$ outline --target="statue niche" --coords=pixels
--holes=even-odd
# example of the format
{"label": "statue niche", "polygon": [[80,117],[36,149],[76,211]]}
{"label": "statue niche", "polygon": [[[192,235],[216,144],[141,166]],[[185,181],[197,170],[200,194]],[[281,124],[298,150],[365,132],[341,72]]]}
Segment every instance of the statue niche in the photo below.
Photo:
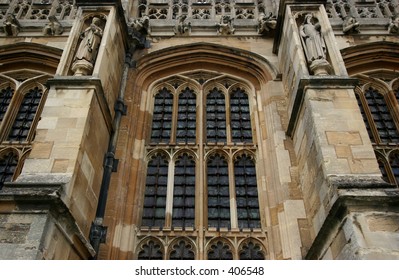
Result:
{"label": "statue niche", "polygon": [[72,66],[72,70],[75,76],[89,75],[92,73],[97,56],[99,48],[103,34],[103,27],[106,23],[98,17],[91,17],[89,26],[85,30],[80,33],[80,42],[77,50],[75,54],[74,61]]}
{"label": "statue niche", "polygon": [[314,17],[311,13],[305,15],[303,22],[299,27],[299,32],[304,52],[306,57],[307,63],[311,71],[315,75],[327,75],[331,74],[332,68],[330,64],[326,58],[326,46],[323,38],[321,32],[321,27],[319,22]]}

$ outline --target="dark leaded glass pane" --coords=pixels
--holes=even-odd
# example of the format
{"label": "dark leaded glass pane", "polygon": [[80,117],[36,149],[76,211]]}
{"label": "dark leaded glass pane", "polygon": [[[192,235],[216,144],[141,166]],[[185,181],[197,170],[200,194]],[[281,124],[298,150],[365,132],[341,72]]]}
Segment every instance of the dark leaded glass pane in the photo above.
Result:
{"label": "dark leaded glass pane", "polygon": [[150,241],[140,247],[142,248],[138,254],[138,259],[141,260],[163,260],[162,245],[160,242],[155,242],[157,241],[150,240]]}
{"label": "dark leaded glass pane", "polygon": [[367,101],[368,107],[369,107],[375,124],[377,128],[380,139],[382,143],[399,143],[399,134],[396,128],[394,121],[390,112],[389,111],[385,101],[384,96],[379,93],[375,88],[369,87],[365,92],[365,97]]}
{"label": "dark leaded glass pane", "polygon": [[226,142],[226,119],[225,98],[221,91],[214,87],[207,96],[206,110],[207,140],[208,143]]}
{"label": "dark leaded glass pane", "polygon": [[390,166],[391,168],[396,181],[396,184],[399,185],[399,152],[393,152],[390,156],[389,160],[390,162]]}
{"label": "dark leaded glass pane", "polygon": [[176,133],[176,142],[181,143],[181,142],[186,143],[196,143],[196,96],[193,91],[187,87],[182,92],[179,96],[178,107],[178,119]]}
{"label": "dark leaded glass pane", "polygon": [[146,226],[153,227],[151,226],[164,227],[167,188],[168,162],[162,155],[158,154],[152,158],[148,165],[147,171],[146,184],[143,213],[142,220],[142,226]]}
{"label": "dark leaded glass pane", "polygon": [[223,157],[218,154],[214,154],[216,155],[212,155],[208,161],[207,168],[208,204],[208,227],[230,227],[230,206],[229,202],[230,200],[229,193],[228,166],[226,161]]}
{"label": "dark leaded glass pane", "polygon": [[232,252],[230,246],[220,241],[218,241],[218,242],[212,245],[211,246],[208,252],[208,260],[232,260],[233,258]]}
{"label": "dark leaded glass pane", "polygon": [[178,159],[175,164],[174,192],[173,203],[173,208],[172,225],[176,227],[193,227],[195,218],[195,173],[195,162],[193,158],[187,154],[182,154]]}
{"label": "dark leaded glass pane", "polygon": [[183,240],[180,240],[179,242],[174,245],[169,257],[170,260],[194,260],[195,256],[192,246],[190,243]]}
{"label": "dark leaded glass pane", "polygon": [[239,228],[260,228],[260,218],[259,209],[258,194],[256,182],[256,171],[254,161],[249,157],[244,155],[236,159],[234,166],[235,181],[236,193],[237,209],[238,219],[238,224]]}
{"label": "dark leaded glass pane", "polygon": [[9,105],[11,101],[12,97],[14,93],[14,89],[10,88],[12,87],[8,87],[6,88],[1,90],[0,93],[0,121],[2,121]]}
{"label": "dark leaded glass pane", "polygon": [[12,181],[18,162],[18,157],[15,153],[10,152],[6,154],[3,154],[0,158],[0,190],[1,190],[4,184],[4,182],[8,182]]}
{"label": "dark leaded glass pane", "polygon": [[155,97],[154,103],[154,107],[152,127],[151,142],[154,143],[169,143],[170,141],[172,121],[173,107],[173,96],[167,88],[162,88]]}
{"label": "dark leaded glass pane", "polygon": [[263,253],[260,245],[250,241],[242,247],[242,249],[239,254],[240,254],[240,260],[264,260],[265,258],[264,253]]}
{"label": "dark leaded glass pane", "polygon": [[230,98],[231,122],[232,142],[237,143],[252,143],[252,134],[249,105],[248,97],[244,90],[237,88],[231,93]]}
{"label": "dark leaded glass pane", "polygon": [[29,90],[29,92],[25,95],[13,124],[12,128],[8,137],[8,141],[16,141],[20,142],[26,140],[33,121],[40,103],[42,95],[42,90],[37,87],[33,89]]}

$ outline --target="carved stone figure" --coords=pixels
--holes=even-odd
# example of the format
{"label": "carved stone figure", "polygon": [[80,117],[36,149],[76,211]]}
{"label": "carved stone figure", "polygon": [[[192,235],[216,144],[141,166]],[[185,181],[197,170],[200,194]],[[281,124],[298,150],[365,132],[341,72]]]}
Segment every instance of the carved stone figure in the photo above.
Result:
{"label": "carved stone figure", "polygon": [[300,27],[300,33],[304,47],[305,52],[308,62],[310,63],[315,60],[320,59],[326,59],[325,50],[325,44],[321,36],[321,32],[320,31],[321,27],[319,23],[314,24],[312,21],[313,16],[311,14],[307,14],[303,23]]}
{"label": "carved stone figure", "polygon": [[191,29],[191,22],[186,22],[187,16],[185,15],[181,15],[183,16],[180,16],[178,21],[176,25],[174,30],[175,34],[184,35],[182,34],[189,33]]}
{"label": "carved stone figure", "polygon": [[398,34],[399,32],[399,15],[392,17],[388,26],[388,29],[389,33],[394,34]]}
{"label": "carved stone figure", "polygon": [[100,26],[101,22],[101,19],[97,17],[93,17],[92,21],[89,27],[84,30],[79,37],[83,39],[80,43],[74,59],[74,64],[72,65],[72,69],[75,73],[76,76],[87,75],[92,71],[98,51],[101,40],[103,35],[103,31]]}
{"label": "carved stone figure", "polygon": [[360,33],[359,26],[360,25],[358,21],[352,16],[346,16],[344,19],[342,27],[345,34],[354,33]]}
{"label": "carved stone figure", "polygon": [[59,35],[63,33],[63,27],[55,16],[49,16],[48,19],[50,22],[46,24],[46,25],[43,29],[43,35]]}
{"label": "carved stone figure", "polygon": [[309,65],[310,70],[316,75],[328,75],[332,70],[330,63],[326,59],[326,46],[321,34],[321,27],[319,23],[313,23],[313,14],[306,14],[304,21],[299,28],[299,32],[300,34],[303,47],[307,61]]}
{"label": "carved stone figure", "polygon": [[264,13],[260,13],[258,20],[258,32],[259,34],[263,34],[267,33],[271,30],[274,30],[276,27],[277,20],[275,16],[270,12],[266,15]]}
{"label": "carved stone figure", "polygon": [[7,36],[17,36],[20,30],[21,26],[19,22],[13,14],[9,13],[5,16],[5,20],[3,23],[3,27],[4,31]]}
{"label": "carved stone figure", "polygon": [[146,14],[139,19],[133,19],[130,24],[130,26],[132,29],[134,33],[138,33],[144,35],[150,34],[149,33],[149,26],[150,28],[149,21],[150,20],[149,18]]}
{"label": "carved stone figure", "polygon": [[230,16],[223,16],[220,21],[220,23],[217,23],[216,26],[218,28],[217,33],[221,35],[227,35],[234,34],[235,30],[235,29],[232,22],[233,18],[230,18]]}
{"label": "carved stone figure", "polygon": [[102,38],[103,32],[100,26],[101,19],[94,17],[89,27],[84,30],[80,35],[80,37],[82,40],[79,46],[75,56],[75,60],[85,60],[89,62],[94,64],[100,43]]}

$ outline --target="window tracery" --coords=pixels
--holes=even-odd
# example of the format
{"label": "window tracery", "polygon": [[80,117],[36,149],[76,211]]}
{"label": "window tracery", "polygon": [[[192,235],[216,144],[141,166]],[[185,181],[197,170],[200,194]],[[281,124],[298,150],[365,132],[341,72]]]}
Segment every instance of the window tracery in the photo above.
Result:
{"label": "window tracery", "polygon": [[399,160],[398,156],[399,148],[399,136],[398,123],[399,117],[398,113],[395,109],[398,105],[398,96],[399,86],[397,82],[397,78],[391,75],[378,75],[372,73],[367,76],[363,75],[359,76],[361,84],[355,91],[358,104],[377,158],[380,170],[385,181],[397,185],[399,181]]}
{"label": "window tracery", "polygon": [[178,239],[178,241],[171,244],[172,249],[170,253],[169,258],[171,260],[193,260],[195,259],[195,255],[193,245],[188,241],[184,238],[180,238],[182,239]]}
{"label": "window tracery", "polygon": [[233,254],[231,248],[231,246],[227,243],[222,241],[222,240],[218,240],[212,244],[211,245],[207,254],[208,260],[233,260]]}
{"label": "window tracery", "polygon": [[265,255],[263,250],[263,246],[258,242],[254,240],[250,239],[243,242],[240,247],[241,247],[239,251],[239,256],[240,260],[263,260],[265,259]]}
{"label": "window tracery", "polygon": [[163,247],[162,243],[158,240],[150,238],[150,239],[146,240],[148,241],[143,243],[139,247],[140,249],[138,255],[138,259],[141,260],[162,260],[163,258]]}
{"label": "window tracery", "polygon": [[47,94],[47,89],[44,84],[50,76],[32,71],[15,71],[0,74],[0,190],[6,182],[13,181],[19,173],[22,168],[24,159],[30,151],[35,135],[35,131]]}
{"label": "window tracery", "polygon": [[[256,138],[253,138],[253,116],[251,109],[254,95],[248,85],[230,76],[204,71],[196,71],[175,75],[155,83],[150,90],[153,94],[148,106],[152,117],[146,148],[148,158],[142,210],[139,236],[149,236],[160,230],[170,238],[178,236],[184,232],[184,236],[188,236],[200,242],[197,232],[199,228],[212,235],[220,231],[234,232],[239,235],[241,230],[261,232],[261,222],[256,171]],[[173,254],[169,253],[166,258],[181,258],[189,248],[182,243],[170,243],[165,236],[165,242],[169,252],[173,249]],[[210,252],[210,258],[221,256],[228,259],[237,258],[238,253],[233,253],[233,247],[226,251],[225,245],[216,244]]]}

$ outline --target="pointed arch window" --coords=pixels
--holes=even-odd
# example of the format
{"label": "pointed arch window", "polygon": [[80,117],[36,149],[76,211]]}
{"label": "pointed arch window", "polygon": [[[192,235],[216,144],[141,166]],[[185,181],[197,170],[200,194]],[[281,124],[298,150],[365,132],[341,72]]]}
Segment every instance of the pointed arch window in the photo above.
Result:
{"label": "pointed arch window", "polygon": [[165,219],[165,212],[167,189],[168,167],[168,162],[165,155],[161,154],[157,154],[152,158],[148,164],[147,172],[145,193],[143,214],[142,219],[142,226],[154,227],[163,227]]}
{"label": "pointed arch window", "polygon": [[5,182],[9,182],[12,181],[14,175],[18,164],[18,155],[14,152],[10,151],[6,151],[1,154],[0,155],[0,190],[1,190]]}
{"label": "pointed arch window", "polygon": [[181,239],[172,246],[172,249],[170,253],[169,259],[172,260],[194,260],[195,258],[195,254],[193,250],[193,246],[188,242],[183,239]]}
{"label": "pointed arch window", "polygon": [[[358,105],[371,141],[375,151],[382,177],[385,181],[399,186],[399,162],[396,150],[399,150],[399,117],[398,113],[395,109],[398,105],[399,87],[397,82],[392,82],[392,75],[385,79],[381,79],[384,75],[378,75],[379,79],[369,79],[364,76],[360,76],[361,84],[356,90],[356,96]],[[393,90],[390,86],[393,85]]]}
{"label": "pointed arch window", "polygon": [[162,260],[163,256],[162,243],[158,241],[152,239],[147,242],[143,244],[142,245],[138,254],[138,259],[141,260]]}
{"label": "pointed arch window", "polygon": [[[146,151],[149,158],[146,171],[146,180],[141,213],[140,231],[147,236],[154,234],[158,231],[175,233],[183,231],[203,240],[197,242],[205,242],[205,236],[201,237],[195,236],[200,228],[212,236],[217,232],[223,231],[233,235],[245,232],[257,232],[261,234],[261,213],[259,209],[259,198],[256,169],[256,138],[253,138],[253,115],[250,106],[255,99],[250,86],[230,76],[204,71],[178,74],[153,84],[148,106],[151,110],[151,130],[147,139]],[[209,259],[233,259],[233,252],[228,244],[215,243],[209,253]],[[186,258],[188,244],[176,243],[165,258]],[[202,253],[205,259],[207,253]]]}
{"label": "pointed arch window", "polygon": [[174,191],[173,200],[173,207],[172,226],[185,228],[188,227],[194,227],[195,217],[195,162],[193,158],[186,153],[178,158],[175,165]]}
{"label": "pointed arch window", "polygon": [[240,260],[264,260],[265,258],[265,256],[262,250],[262,246],[256,242],[250,241],[245,243],[244,243],[239,253]]}
{"label": "pointed arch window", "polygon": [[14,94],[14,89],[9,86],[6,86],[8,87],[2,89],[0,92],[0,122],[2,121],[6,112],[8,108],[12,98]]}
{"label": "pointed arch window", "polygon": [[207,195],[208,205],[208,227],[213,227],[220,228],[224,227],[231,228],[230,217],[230,205],[229,182],[228,164],[226,160],[223,156],[219,154],[215,154],[208,159],[207,176],[207,189],[208,197]]}

